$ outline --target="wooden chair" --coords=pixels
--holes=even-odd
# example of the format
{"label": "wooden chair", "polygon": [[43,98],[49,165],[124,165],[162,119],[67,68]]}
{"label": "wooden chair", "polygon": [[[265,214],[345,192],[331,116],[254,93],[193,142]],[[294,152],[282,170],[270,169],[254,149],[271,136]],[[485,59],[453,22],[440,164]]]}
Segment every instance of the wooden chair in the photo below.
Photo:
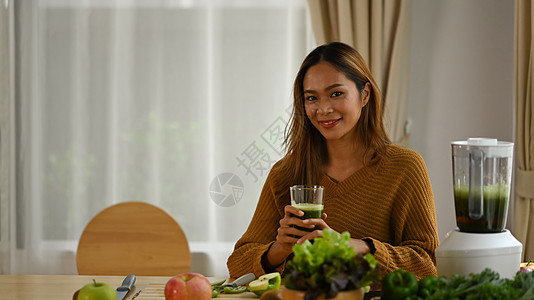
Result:
{"label": "wooden chair", "polygon": [[123,202],[107,208],[96,215],[88,224],[84,230],[79,241],[76,258],[78,273],[82,275],[121,275],[134,274],[138,276],[171,276],[190,271],[191,261],[191,256],[186,236],[177,222],[163,210],[151,204],[142,202]]}

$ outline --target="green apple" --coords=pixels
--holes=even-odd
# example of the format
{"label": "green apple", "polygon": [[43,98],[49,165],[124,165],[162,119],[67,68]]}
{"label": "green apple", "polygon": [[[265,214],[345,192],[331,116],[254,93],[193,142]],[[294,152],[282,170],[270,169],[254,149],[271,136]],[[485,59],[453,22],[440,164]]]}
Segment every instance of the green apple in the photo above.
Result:
{"label": "green apple", "polygon": [[89,283],[80,289],[77,300],[117,300],[117,296],[114,288],[108,284],[100,282],[96,282],[93,278],[93,283]]}
{"label": "green apple", "polygon": [[261,276],[256,280],[250,282],[248,287],[250,291],[254,292],[256,295],[260,296],[264,293],[271,290],[279,290],[281,283],[281,276],[279,272],[275,272],[267,274]]}

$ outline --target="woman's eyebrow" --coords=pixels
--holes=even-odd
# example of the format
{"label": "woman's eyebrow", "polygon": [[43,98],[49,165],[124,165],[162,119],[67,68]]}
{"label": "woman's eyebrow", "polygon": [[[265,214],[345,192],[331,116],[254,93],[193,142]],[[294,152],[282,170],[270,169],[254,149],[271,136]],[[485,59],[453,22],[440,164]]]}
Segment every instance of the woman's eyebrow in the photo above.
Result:
{"label": "woman's eyebrow", "polygon": [[325,91],[327,91],[337,87],[344,86],[344,84],[339,83],[335,83],[337,84],[334,84],[326,88]]}
{"label": "woman's eyebrow", "polygon": [[[333,84],[325,88],[324,91],[328,91],[332,89],[340,86],[344,86],[345,85],[340,83],[337,83]],[[303,93],[315,93],[315,91],[313,90],[304,90]]]}

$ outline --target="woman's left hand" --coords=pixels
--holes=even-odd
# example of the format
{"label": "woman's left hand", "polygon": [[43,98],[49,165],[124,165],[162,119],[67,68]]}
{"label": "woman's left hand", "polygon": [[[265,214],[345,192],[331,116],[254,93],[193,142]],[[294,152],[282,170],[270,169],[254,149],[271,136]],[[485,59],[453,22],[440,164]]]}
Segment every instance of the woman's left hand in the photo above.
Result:
{"label": "woman's left hand", "polygon": [[349,245],[353,247],[354,251],[354,252],[363,254],[370,253],[370,249],[368,243],[361,239],[351,239],[349,243]]}
{"label": "woman's left hand", "polygon": [[305,241],[314,239],[316,237],[322,237],[322,230],[327,229],[325,228],[330,228],[326,222],[325,221],[327,217],[327,213],[323,213],[323,215],[322,219],[307,219],[302,222],[309,225],[314,225],[320,227],[320,229],[315,230],[301,237],[297,242],[297,244],[301,244]]}

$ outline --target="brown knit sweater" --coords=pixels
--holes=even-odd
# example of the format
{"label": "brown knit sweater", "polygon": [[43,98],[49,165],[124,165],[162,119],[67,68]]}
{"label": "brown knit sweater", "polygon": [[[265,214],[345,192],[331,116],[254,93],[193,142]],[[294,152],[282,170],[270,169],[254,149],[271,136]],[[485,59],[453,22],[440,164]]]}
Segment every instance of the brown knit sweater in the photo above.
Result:
{"label": "brown knit sweater", "polygon": [[[388,273],[396,269],[403,269],[413,272],[420,278],[430,275],[437,275],[434,250],[439,244],[433,194],[426,167],[422,158],[417,152],[390,144],[382,161],[374,165],[364,167],[337,184],[324,174],[319,184],[324,186],[324,211],[328,216],[326,222],[334,230],[338,232],[348,231],[352,238],[371,239],[376,250],[375,257],[384,273]],[[231,277],[238,277],[246,273],[253,272],[257,277],[273,270],[264,270],[261,263],[261,258],[275,240],[280,219],[284,218],[284,206],[290,203],[289,199],[275,200],[273,192],[273,181],[270,173],[265,183],[255,213],[247,230],[237,242],[234,250],[227,263]],[[285,263],[276,269],[283,274]]]}

